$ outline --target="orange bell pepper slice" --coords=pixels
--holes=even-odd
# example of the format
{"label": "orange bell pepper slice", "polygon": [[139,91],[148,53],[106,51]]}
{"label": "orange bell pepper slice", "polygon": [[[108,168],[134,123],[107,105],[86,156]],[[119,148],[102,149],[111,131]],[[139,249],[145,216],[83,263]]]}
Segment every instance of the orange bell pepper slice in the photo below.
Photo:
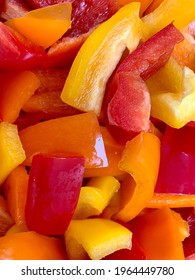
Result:
{"label": "orange bell pepper slice", "polygon": [[124,174],[125,172],[121,170],[118,168],[118,164],[121,158],[122,152],[124,148],[124,145],[120,144],[113,138],[109,132],[106,127],[100,126],[100,130],[102,135],[105,147],[105,149],[108,161],[108,165],[107,167],[95,168],[86,169],[84,175],[84,177],[106,176],[119,176]]}
{"label": "orange bell pepper slice", "polygon": [[26,232],[22,232],[6,235],[0,238],[0,260],[60,260],[67,259],[64,249],[62,241],[59,239],[52,237],[45,236],[32,231],[28,231]]}
{"label": "orange bell pepper slice", "polygon": [[114,215],[114,219],[119,219],[126,222],[132,219],[138,215],[146,206],[153,196],[154,190],[158,175],[160,160],[160,142],[159,138],[155,135],[151,133],[145,132],[141,132],[137,136],[127,143],[122,155],[121,161],[119,163],[119,168],[127,173],[132,176],[126,176],[121,185],[122,199],[122,203],[123,205],[119,211],[119,212]]}
{"label": "orange bell pepper slice", "polygon": [[8,206],[7,205],[7,201],[3,198],[4,197],[0,195],[0,236],[4,236],[9,229],[13,226],[14,222],[14,221],[11,216],[9,212]]}
{"label": "orange bell pepper slice", "polygon": [[163,207],[163,208],[155,210],[149,213],[144,214],[137,218],[132,222],[132,231],[135,235],[138,241],[144,250],[147,260],[184,260],[184,254],[182,242],[185,237],[189,235],[187,222],[182,219],[180,215],[167,207]]}
{"label": "orange bell pepper slice", "polygon": [[99,218],[76,220],[72,220],[65,234],[66,251],[70,259],[82,259],[86,258],[86,253],[92,259],[97,260],[102,258],[118,250],[126,248],[127,249],[131,249],[132,243],[132,234],[130,230],[118,223],[107,219]]}
{"label": "orange bell pepper slice", "polygon": [[20,165],[21,166],[16,167],[10,174],[6,180],[3,185],[3,187],[8,205],[9,210],[16,224],[17,225],[26,223],[25,222],[25,207],[27,194],[28,184],[28,175],[26,170],[25,167]]}
{"label": "orange bell pepper slice", "polygon": [[62,37],[62,36],[68,29],[71,25],[71,13],[72,7],[71,3],[61,3],[33,10],[27,13],[22,17],[10,19],[4,23],[16,30],[24,36],[34,43],[43,47],[46,49]]}
{"label": "orange bell pepper slice", "polygon": [[154,193],[153,197],[152,198],[147,205],[148,208],[160,208],[164,206],[166,206],[170,208],[174,208],[191,207],[195,207],[195,195],[191,195],[183,194],[182,195],[178,194],[160,193]]}
{"label": "orange bell pepper slice", "polygon": [[24,162],[25,165],[31,165],[32,158],[34,154],[41,153],[50,153],[57,154],[68,153],[79,154],[85,158],[85,168],[103,167],[107,167],[107,159],[104,147],[104,145],[97,118],[95,114],[91,112],[65,117],[49,120],[26,128],[22,130],[20,130],[19,135],[24,149],[26,153],[26,159]]}
{"label": "orange bell pepper slice", "polygon": [[33,72],[29,71],[21,71],[23,72],[19,72],[12,74],[8,73],[8,74],[2,77],[4,86],[2,92],[0,96],[0,110],[2,113],[2,117],[3,121],[13,123],[17,118],[18,117],[23,105],[24,105],[26,101],[30,98],[39,87],[40,86],[40,82],[36,75]]}

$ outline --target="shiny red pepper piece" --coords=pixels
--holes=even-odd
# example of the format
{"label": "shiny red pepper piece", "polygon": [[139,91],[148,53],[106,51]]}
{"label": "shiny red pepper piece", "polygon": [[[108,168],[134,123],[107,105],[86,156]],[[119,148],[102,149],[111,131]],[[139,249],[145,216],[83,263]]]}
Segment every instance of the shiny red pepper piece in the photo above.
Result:
{"label": "shiny red pepper piece", "polygon": [[149,122],[151,105],[149,92],[144,81],[150,77],[160,69],[168,60],[172,52],[175,45],[176,44],[183,40],[183,36],[179,30],[172,24],[170,24],[164,28],[138,47],[138,48],[127,56],[119,65],[107,89],[105,100],[106,113],[108,124],[121,128],[125,131],[129,132],[132,131],[137,132],[149,130]]}
{"label": "shiny red pepper piece", "polygon": [[165,133],[162,139],[161,150],[161,157],[159,174],[155,190],[156,193],[166,193],[189,194],[195,194],[195,147],[194,143],[195,135],[195,128],[190,126],[186,126],[180,129],[175,129],[167,126]]}
{"label": "shiny red pepper piece", "polygon": [[35,68],[40,67],[46,59],[47,55],[44,49],[40,46],[34,44],[20,34],[4,24],[0,21],[0,69],[9,70],[27,70]]}
{"label": "shiny red pepper piece", "polygon": [[29,176],[29,182],[25,215],[27,227],[31,230],[47,235],[52,235],[63,234],[68,226],[71,219],[78,200],[84,172],[84,158],[75,155],[63,156],[54,156],[43,154],[36,154],[33,158]]}

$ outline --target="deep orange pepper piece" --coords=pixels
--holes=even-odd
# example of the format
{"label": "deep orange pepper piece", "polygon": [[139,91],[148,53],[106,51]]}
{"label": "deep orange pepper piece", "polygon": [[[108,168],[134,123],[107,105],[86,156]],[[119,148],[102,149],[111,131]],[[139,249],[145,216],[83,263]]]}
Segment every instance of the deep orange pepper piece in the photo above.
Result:
{"label": "deep orange pepper piece", "polygon": [[0,260],[60,260],[67,259],[62,240],[52,237],[45,236],[32,231],[22,232],[10,234],[0,238]]}
{"label": "deep orange pepper piece", "polygon": [[25,151],[26,155],[26,159],[24,162],[25,165],[30,165],[33,155],[40,153],[52,153],[57,154],[68,153],[79,154],[85,157],[85,168],[106,167],[107,165],[107,159],[104,147],[104,145],[97,118],[95,114],[90,112],[91,113],[84,113],[72,116],[64,117],[42,122],[19,131],[19,135]]}
{"label": "deep orange pepper piece", "polygon": [[40,86],[40,82],[36,75],[33,72],[29,71],[24,71],[15,73],[11,74],[10,73],[6,74],[1,77],[3,86],[1,89],[0,100],[0,110],[2,114],[2,120],[6,122],[13,123],[17,118],[18,117],[23,105],[34,93],[36,89]]}
{"label": "deep orange pepper piece", "polygon": [[129,174],[122,182],[121,186],[122,200],[122,206],[118,213],[114,214],[114,218],[119,219],[126,222],[132,219],[138,215],[146,206],[151,199],[153,195],[156,182],[158,175],[159,166],[160,162],[160,142],[159,138],[155,135],[151,133],[145,132],[141,132],[137,136],[127,143],[122,155],[122,157],[119,163],[119,168]]}
{"label": "deep orange pepper piece", "polygon": [[28,175],[26,170],[25,167],[20,165],[13,170],[5,181],[3,186],[8,205],[9,210],[14,220],[17,225],[25,223],[25,208],[26,200],[28,185]]}
{"label": "deep orange pepper piece", "polygon": [[137,218],[132,222],[132,231],[135,235],[138,241],[144,250],[147,259],[152,260],[184,260],[184,255],[182,242],[184,238],[188,236],[188,227],[186,222],[182,219],[180,215],[167,207],[163,207],[163,208],[155,210],[149,213],[144,214]]}

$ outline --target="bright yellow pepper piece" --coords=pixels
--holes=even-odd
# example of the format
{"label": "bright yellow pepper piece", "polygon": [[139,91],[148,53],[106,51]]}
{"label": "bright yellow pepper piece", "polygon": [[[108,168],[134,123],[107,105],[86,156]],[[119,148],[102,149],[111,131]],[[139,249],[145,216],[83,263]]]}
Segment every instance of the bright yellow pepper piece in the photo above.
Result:
{"label": "bright yellow pepper piece", "polygon": [[88,186],[85,186],[81,188],[80,194],[77,206],[75,210],[73,218],[76,219],[83,219],[96,215],[100,215],[105,208],[109,203],[112,197],[119,189],[120,185],[119,181],[112,176],[103,176],[99,177],[95,177],[91,179],[88,183]]}
{"label": "bright yellow pepper piece", "polygon": [[155,74],[150,77],[146,82],[150,89],[151,88],[155,88],[153,89],[159,88],[163,90],[177,93],[183,91],[183,82],[184,74],[183,69],[177,62],[173,57],[170,57],[169,61]]}
{"label": "bright yellow pepper piece", "polygon": [[61,3],[53,5],[33,10],[25,14],[23,17],[10,19],[4,23],[16,30],[34,43],[43,47],[47,48],[57,41],[57,40],[61,38],[64,33],[70,28],[71,24],[71,15],[72,7],[71,3]]}
{"label": "bright yellow pepper piece", "polygon": [[145,23],[149,30],[148,29],[148,34],[145,36],[148,38],[150,37],[172,22],[174,22],[174,25],[179,29],[181,29],[185,27],[193,20],[194,20],[195,14],[195,4],[194,0],[164,0],[159,7],[152,12],[142,18],[143,22]]}
{"label": "bright yellow pepper piece", "polygon": [[17,126],[16,125],[4,122],[1,122],[0,125],[0,177],[0,185],[1,185],[10,173],[13,170],[20,164],[24,161],[26,156],[24,151],[19,137],[18,134]]}
{"label": "bright yellow pepper piece", "polygon": [[145,132],[142,132],[139,134],[126,144],[125,148],[123,152],[121,160],[119,163],[119,168],[127,172],[130,176],[126,177],[121,184],[122,193],[125,201],[124,206],[114,216],[115,219],[119,219],[126,222],[132,219],[138,215],[146,206],[153,196],[155,186],[158,175],[160,160],[160,141],[158,137],[154,134]]}
{"label": "bright yellow pepper piece", "polygon": [[68,255],[69,259],[83,259],[86,257],[86,253],[92,259],[96,260],[101,259],[106,256],[118,250],[126,248],[131,250],[132,242],[132,233],[127,228],[116,222],[107,219],[99,218],[92,218],[94,219],[74,220],[71,221],[65,235],[66,250]]}
{"label": "bright yellow pepper piece", "polygon": [[100,115],[101,108],[107,81],[116,67],[126,47],[131,51],[135,49],[137,46],[141,37],[141,25],[142,23],[139,17],[139,11],[140,3],[131,3],[121,8],[109,19],[96,28],[81,47],[73,63],[61,94],[61,99],[66,103],[83,111],[93,111],[98,115]]}
{"label": "bright yellow pepper piece", "polygon": [[170,126],[176,128],[180,128],[187,124],[190,121],[195,121],[195,74],[190,68],[184,67],[184,75],[183,84],[184,90],[178,93],[166,92],[159,91],[158,87],[156,90],[149,87],[151,95],[151,105],[152,103],[151,114],[152,116],[161,120]]}

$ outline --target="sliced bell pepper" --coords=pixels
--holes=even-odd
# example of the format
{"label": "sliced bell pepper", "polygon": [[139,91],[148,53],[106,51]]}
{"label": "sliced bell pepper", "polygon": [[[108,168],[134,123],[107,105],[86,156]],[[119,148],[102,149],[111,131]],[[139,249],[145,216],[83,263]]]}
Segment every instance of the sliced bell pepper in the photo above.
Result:
{"label": "sliced bell pepper", "polygon": [[[175,47],[173,51],[173,56],[182,67],[186,66],[194,71],[195,71],[195,41],[193,35],[191,35],[189,30],[185,31],[182,32],[184,36],[184,40],[177,45]],[[194,27],[193,28],[194,30]]]}
{"label": "sliced bell pepper", "polygon": [[33,155],[40,153],[76,153],[82,155],[85,159],[85,168],[106,167],[107,165],[107,158],[105,152],[104,145],[97,118],[94,113],[86,113],[80,114],[73,116],[64,117],[50,120],[28,127],[20,131],[19,133],[22,144],[26,153],[26,159],[24,163],[26,165],[30,165],[32,160]]}
{"label": "sliced bell pepper", "polygon": [[195,195],[195,175],[194,171],[195,163],[195,149],[194,145],[195,131],[195,127],[186,126],[180,129],[171,128],[167,126],[165,133],[162,139],[161,148],[161,156],[159,172],[158,178],[155,189],[155,193],[163,193],[168,194],[172,193],[177,194],[185,194]]}
{"label": "sliced bell pepper", "polygon": [[84,158],[74,155],[63,155],[55,156],[44,154],[38,154],[33,157],[29,175],[29,180],[26,205],[25,210],[25,215],[27,227],[31,230],[47,235],[59,235],[64,233],[68,226],[72,217],[77,204],[82,183],[84,170]]}
{"label": "sliced bell pepper", "polygon": [[22,232],[10,234],[0,238],[0,260],[62,260],[67,259],[67,257],[61,240],[56,238],[52,237],[45,236],[32,231]]}
{"label": "sliced bell pepper", "polygon": [[159,6],[160,6],[160,4],[165,0],[155,0],[151,1],[151,3],[147,8],[145,12],[145,16],[146,15],[152,12]]}
{"label": "sliced bell pepper", "polygon": [[150,133],[145,132],[141,132],[137,136],[127,143],[122,155],[121,161],[119,163],[119,168],[131,175],[126,177],[121,184],[122,198],[121,205],[119,211],[114,215],[114,219],[118,219],[126,222],[136,217],[147,205],[153,196],[154,190],[158,175],[160,160],[160,141],[158,137]]}
{"label": "sliced bell pepper", "polygon": [[[146,80],[146,83],[151,93],[157,90],[157,87],[160,91],[164,91],[176,93],[182,92],[184,89],[183,81],[184,79],[184,73],[183,68],[173,56],[173,52],[170,58],[164,66],[158,70],[159,71],[150,77],[150,78]],[[180,44],[180,43],[175,46],[175,47]]]}
{"label": "sliced bell pepper", "polygon": [[3,196],[0,195],[0,237],[5,235],[8,230],[13,226],[14,222],[14,221],[11,216],[8,209],[7,202],[3,197]]}
{"label": "sliced bell pepper", "polygon": [[84,177],[104,176],[110,176],[108,175],[115,176],[119,176],[125,173],[125,172],[119,169],[118,166],[119,161],[121,158],[122,152],[125,146],[121,144],[116,141],[109,132],[106,127],[100,126],[100,130],[103,138],[106,154],[107,155],[108,165],[107,167],[95,168],[89,168],[85,170]]}
{"label": "sliced bell pepper", "polygon": [[151,98],[151,105],[152,103],[151,112],[151,116],[161,120],[170,126],[178,129],[184,126],[189,122],[195,120],[195,75],[193,71],[186,67],[184,68],[183,87],[184,87],[182,91],[177,93],[162,91],[159,87],[154,89],[150,88]]}
{"label": "sliced bell pepper", "polygon": [[132,248],[130,249],[123,249],[116,251],[113,253],[109,255],[102,259],[107,260],[145,260],[146,258],[143,248],[141,247],[139,243],[136,239],[134,235],[132,235]]}
{"label": "sliced bell pepper", "polygon": [[1,49],[0,56],[0,69],[9,70],[13,71],[14,70],[31,70],[40,67],[46,61],[47,55],[43,48],[34,44],[15,30],[5,25],[4,23],[0,22],[0,31],[1,35],[0,40],[0,45]]}
{"label": "sliced bell pepper", "polygon": [[[142,16],[145,11],[148,7],[153,1],[154,0],[139,0],[136,2],[140,2],[141,6],[140,7],[140,16]],[[120,5],[123,6],[132,2],[135,2],[135,0],[117,0]]]}
{"label": "sliced bell pepper", "polygon": [[162,208],[140,216],[135,219],[132,223],[132,231],[135,235],[138,241],[141,245],[146,255],[146,259],[151,260],[184,260],[184,252],[182,243],[185,237],[187,237],[189,233],[188,228],[188,224],[182,219],[180,215],[166,207]]}
{"label": "sliced bell pepper", "polygon": [[78,201],[76,208],[74,212],[73,219],[85,219],[92,216],[96,216],[100,215],[105,208],[109,203],[113,195],[118,191],[120,187],[120,183],[119,182],[115,177],[111,176],[103,176],[99,177],[95,177],[89,180],[88,184],[87,185],[82,187],[80,193]]}
{"label": "sliced bell pepper", "polygon": [[40,86],[40,82],[36,75],[33,72],[29,71],[22,71],[17,73],[4,75],[2,78],[4,80],[4,84],[2,92],[0,96],[0,110],[2,113],[2,117],[3,121],[13,123],[17,118],[18,117],[21,110],[26,101],[33,95],[36,89]]}
{"label": "sliced bell pepper", "polygon": [[25,160],[26,157],[25,152],[22,146],[18,133],[17,126],[9,123],[4,122],[0,122],[0,156],[1,160],[0,165],[0,185],[2,184],[10,173],[12,171]]}
{"label": "sliced bell pepper", "polygon": [[[67,31],[71,24],[71,15],[72,5],[68,2],[64,2],[66,3],[61,3],[42,8],[36,9],[31,11],[27,13],[22,17],[14,18],[9,20],[5,22],[6,25],[11,27],[27,38],[32,42],[37,45],[41,46],[46,49],[62,37],[63,34]],[[49,27],[49,32],[47,31]]]}
{"label": "sliced bell pepper", "polygon": [[91,29],[96,27],[100,24],[108,19],[114,14],[118,11],[119,7],[118,1],[116,0],[78,0],[76,1],[68,0],[72,2],[72,7],[71,28],[66,32],[65,36],[70,37],[78,37],[82,34],[86,33]]}
{"label": "sliced bell pepper", "polygon": [[160,208],[164,206],[166,206],[170,208],[192,207],[195,207],[195,195],[182,194],[164,193],[154,193],[153,197],[152,198],[147,205],[148,208]]}
{"label": "sliced bell pepper", "polygon": [[25,208],[27,195],[28,183],[28,175],[26,170],[24,166],[21,165],[17,167],[11,172],[6,180],[3,185],[3,188],[7,202],[9,210],[14,220],[16,225],[23,224],[25,224]]}
{"label": "sliced bell pepper", "polygon": [[139,17],[139,3],[131,3],[123,7],[109,19],[96,28],[81,47],[72,65],[61,95],[62,100],[72,106],[84,111],[93,111],[98,115],[100,115],[101,108],[107,81],[111,75],[120,59],[126,47],[128,47],[131,51],[137,47],[141,36],[141,31],[140,27],[141,21]]}
{"label": "sliced bell pepper", "polygon": [[143,34],[147,39],[172,22],[174,22],[175,28],[176,26],[179,30],[185,27],[194,19],[195,9],[195,4],[193,0],[185,1],[187,0],[164,0],[154,11],[148,14],[142,18],[143,22],[146,24],[147,28],[146,34],[145,35]]}
{"label": "sliced bell pepper", "polygon": [[96,260],[101,259],[107,255],[111,254],[115,251],[126,248],[131,250],[132,242],[132,234],[130,230],[116,222],[107,219],[99,218],[95,218],[91,219],[77,220],[72,220],[65,234],[65,241],[67,254],[70,259],[80,259],[86,258],[86,253],[92,259]]}
{"label": "sliced bell pepper", "polygon": [[150,114],[151,104],[149,91],[144,81],[158,71],[168,60],[176,43],[180,42],[183,38],[181,32],[174,27],[173,24],[170,24],[142,44],[125,58],[119,65],[108,87],[106,95],[105,107],[107,107],[107,117],[109,124],[119,127],[128,132],[132,131],[137,132],[149,130],[150,120]]}

